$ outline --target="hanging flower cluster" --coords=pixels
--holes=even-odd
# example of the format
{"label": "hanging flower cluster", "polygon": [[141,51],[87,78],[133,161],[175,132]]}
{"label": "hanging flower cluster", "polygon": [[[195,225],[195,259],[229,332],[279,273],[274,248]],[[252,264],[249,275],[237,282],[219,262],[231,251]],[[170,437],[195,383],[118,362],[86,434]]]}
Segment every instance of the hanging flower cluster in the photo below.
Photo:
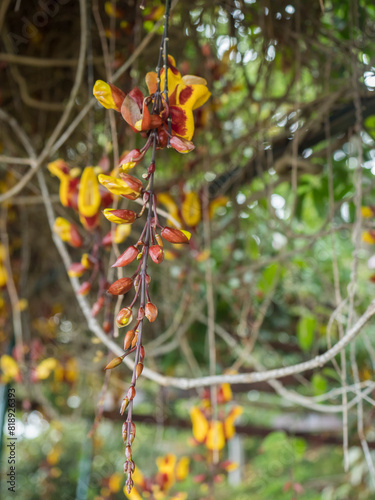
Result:
{"label": "hanging flower cluster", "polygon": [[[118,111],[134,132],[139,133],[146,140],[142,149],[134,149],[121,157],[119,167],[119,178],[112,175],[99,174],[98,181],[114,196],[118,196],[133,201],[141,197],[143,204],[142,209],[138,214],[131,210],[119,208],[108,208],[103,211],[106,218],[115,224],[128,225],[147,213],[144,227],[136,243],[128,247],[114,263],[113,267],[127,267],[134,261],[139,262],[134,272],[127,277],[120,278],[110,285],[107,292],[115,296],[122,296],[128,293],[134,286],[135,292],[131,302],[120,310],[116,318],[116,323],[119,328],[131,326],[124,335],[124,354],[112,360],[105,368],[110,369],[120,365],[125,356],[135,352],[135,362],[131,382],[120,409],[122,415],[127,409],[127,417],[122,429],[126,460],[123,470],[127,473],[126,490],[129,494],[134,484],[133,476],[135,465],[132,459],[132,446],[136,433],[136,428],[132,418],[133,410],[133,403],[136,393],[136,382],[143,370],[145,355],[142,338],[144,319],[153,322],[157,319],[158,311],[150,296],[148,267],[149,259],[156,265],[161,264],[164,258],[164,241],[176,244],[189,244],[190,232],[167,225],[162,225],[158,219],[157,199],[154,193],[154,175],[156,167],[156,151],[169,146],[181,153],[187,153],[194,149],[192,139],[194,132],[193,110],[204,104],[210,96],[205,79],[194,76],[181,76],[172,57],[168,55],[168,25],[170,2],[167,0],[164,30],[161,43],[157,72],[151,72],[146,75],[146,83],[150,94],[146,96],[136,87],[127,94],[113,85],[99,80],[95,84],[93,92],[98,101],[106,108]],[[152,152],[150,163],[147,170],[142,176],[146,183],[127,173],[143,160],[149,148]]]}
{"label": "hanging flower cluster", "polygon": [[[218,388],[217,395],[218,413],[214,416],[214,411],[211,405],[210,393],[209,389],[204,391],[201,405],[192,407],[190,414],[192,422],[193,440],[192,445],[204,445],[208,453],[194,456],[197,461],[204,461],[208,460],[213,466],[210,470],[210,474],[213,474],[213,480],[217,482],[221,481],[224,473],[236,468],[237,465],[227,460],[222,460],[215,464],[213,459],[214,453],[222,452],[227,441],[231,439],[235,434],[235,422],[243,411],[242,407],[237,405],[228,407],[228,403],[232,400],[232,392],[229,384],[223,384]],[[209,480],[208,473],[204,473],[196,475],[194,480],[199,483],[207,482]]]}
{"label": "hanging flower cluster", "polygon": [[185,456],[179,459],[173,453],[157,458],[156,462],[158,471],[153,477],[147,478],[137,468],[133,478],[135,486],[129,494],[125,489],[126,497],[130,500],[142,500],[142,498],[156,498],[162,500],[187,500],[187,493],[172,493],[173,486],[177,483],[184,481],[188,475],[189,469],[190,459]]}
{"label": "hanging flower cluster", "polygon": [[48,168],[51,174],[59,178],[60,182],[59,194],[61,203],[64,207],[71,208],[79,217],[82,227],[79,226],[63,217],[56,218],[53,230],[61,239],[72,247],[87,250],[82,253],[80,261],[72,263],[68,271],[70,277],[84,278],[79,291],[80,295],[87,295],[92,289],[96,282],[98,287],[96,300],[92,308],[92,315],[96,316],[104,308],[104,317],[103,328],[108,333],[112,328],[111,319],[111,298],[105,293],[108,287],[103,260],[103,249],[111,246],[113,242],[122,243],[130,233],[130,226],[123,225],[113,232],[109,231],[103,237],[102,232],[100,216],[102,209],[106,210],[113,202],[113,195],[98,182],[98,176],[103,175],[103,169],[99,166],[89,166],[82,170],[76,167],[72,167],[61,158],[48,164]]}

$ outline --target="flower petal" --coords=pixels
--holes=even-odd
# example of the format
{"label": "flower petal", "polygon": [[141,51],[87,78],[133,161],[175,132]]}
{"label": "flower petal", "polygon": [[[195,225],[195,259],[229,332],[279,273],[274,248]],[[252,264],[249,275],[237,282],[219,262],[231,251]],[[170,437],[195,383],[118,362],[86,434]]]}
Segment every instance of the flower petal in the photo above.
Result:
{"label": "flower petal", "polygon": [[93,167],[86,167],[84,170],[80,180],[78,196],[78,209],[81,216],[87,217],[91,217],[95,216],[98,212],[101,204],[101,196],[100,196],[98,180]]}

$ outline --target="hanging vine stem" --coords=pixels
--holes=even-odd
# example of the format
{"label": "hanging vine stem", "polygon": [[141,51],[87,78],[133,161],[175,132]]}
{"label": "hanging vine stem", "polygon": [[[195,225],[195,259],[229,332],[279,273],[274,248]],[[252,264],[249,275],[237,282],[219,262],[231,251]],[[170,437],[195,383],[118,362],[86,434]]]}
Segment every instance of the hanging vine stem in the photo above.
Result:
{"label": "hanging vine stem", "polygon": [[[127,475],[126,487],[129,494],[134,484],[132,477],[135,467],[132,457],[132,451],[131,447],[135,437],[136,429],[133,420],[133,411],[136,381],[142,372],[145,353],[142,341],[143,333],[143,323],[145,314],[150,321],[155,321],[157,314],[157,308],[150,300],[149,285],[150,279],[147,273],[148,259],[151,245],[154,245],[158,237],[155,232],[155,226],[161,227],[158,220],[156,202],[156,197],[154,193],[154,178],[156,159],[156,150],[158,142],[158,129],[153,129],[150,133],[147,143],[152,146],[152,157],[147,172],[143,177],[149,181],[148,186],[144,193],[144,204],[141,215],[148,204],[147,220],[136,246],[143,246],[139,267],[133,276],[136,289],[136,294],[130,306],[130,310],[139,298],[139,306],[136,325],[134,330],[134,337],[129,345],[129,340],[133,335],[132,330],[126,334],[124,348],[133,347],[129,352],[133,351],[135,342],[135,358],[131,381],[127,396],[123,401],[120,412],[122,415],[128,407],[126,420],[123,425],[122,435],[126,445],[125,452],[126,461],[124,465],[124,471]],[[157,86],[153,101],[152,114],[159,115],[162,111],[164,102],[168,115],[168,147],[170,142],[171,128],[171,121],[169,109],[168,88],[168,29],[170,5],[170,0],[167,0],[166,5],[164,29],[161,42],[157,70]],[[161,79],[162,57],[164,61],[165,82],[164,87],[164,99],[161,90]]]}

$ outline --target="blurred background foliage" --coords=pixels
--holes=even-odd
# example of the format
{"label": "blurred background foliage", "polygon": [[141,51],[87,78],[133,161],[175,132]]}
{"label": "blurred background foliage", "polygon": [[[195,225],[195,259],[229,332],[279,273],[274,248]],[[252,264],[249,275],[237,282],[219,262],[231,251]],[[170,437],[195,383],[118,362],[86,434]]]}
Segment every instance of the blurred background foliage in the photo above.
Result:
{"label": "blurred background foliage", "polygon": [[[172,250],[164,265],[152,268],[152,292],[159,309],[159,319],[147,328],[145,345],[149,367],[167,375],[195,377],[209,374],[209,346],[207,338],[207,269],[211,269],[215,303],[216,345],[216,373],[276,368],[308,360],[326,351],[350,324],[348,290],[355,280],[354,320],[362,314],[374,296],[374,261],[375,89],[375,6],[372,0],[274,0],[178,1],[171,14],[170,51],[182,73],[204,76],[213,96],[196,114],[195,151],[184,157],[171,149],[159,152],[156,192],[169,194],[168,203],[159,206],[178,216],[193,234],[191,249]],[[8,383],[16,388],[18,428],[17,498],[21,500],[75,499],[110,500],[123,498],[123,447],[118,407],[131,374],[123,365],[115,370],[102,392],[107,351],[85,325],[60,258],[52,243],[38,184],[34,179],[8,203],[2,203],[0,270],[0,320],[2,409]],[[202,402],[203,392],[162,388],[144,378],[140,381],[135,409],[138,434],[133,449],[138,468],[149,479],[158,473],[157,457],[171,455],[190,457],[189,474],[166,492],[140,498],[237,499],[371,500],[375,486],[371,468],[375,440],[371,383],[374,377],[375,344],[370,323],[355,341],[356,372],[350,347],[346,351],[346,383],[351,387],[358,378],[369,390],[363,403],[363,427],[370,454],[365,458],[358,435],[357,405],[353,404],[348,413],[349,471],[344,473],[342,439],[341,388],[342,357],[320,369],[280,380],[285,388],[311,399],[311,407],[299,405],[264,383],[232,386],[233,402],[243,408],[235,436],[220,453],[220,459],[238,463],[237,470],[215,473],[204,445],[193,444],[189,410]],[[70,94],[78,58],[81,23],[78,1],[47,2],[44,10],[36,1],[5,2],[1,4],[0,107],[16,119],[39,152],[59,119]],[[102,47],[91,7],[99,10],[113,72],[126,62],[148,34],[157,33],[115,85],[127,91],[137,84],[145,93],[144,74],[156,68],[163,4],[157,0],[147,0],[143,12],[133,0],[86,3],[88,25],[86,67],[69,124],[91,99],[93,80],[106,78]],[[114,166],[109,114],[97,103],[48,160],[62,158],[74,167],[102,164]],[[8,157],[22,158],[26,155],[12,129],[2,123],[0,142],[0,190],[2,194],[17,184],[30,167],[6,161]],[[181,213],[188,193],[195,193],[204,208],[208,200],[219,205],[207,228],[201,219],[191,227]],[[116,117],[119,152],[142,145],[122,119]],[[57,214],[74,221],[76,216],[59,205],[57,180],[49,175],[45,163],[42,167]],[[14,345],[12,315],[16,307],[22,316],[23,354]],[[6,449],[2,449],[1,496],[6,498]],[[92,438],[88,437],[102,398],[103,415]],[[125,245],[131,244],[140,227],[135,223]],[[361,226],[358,222],[358,203],[363,205]],[[12,301],[12,282],[17,291],[18,303]],[[72,259],[80,259],[80,250],[71,249]],[[103,232],[110,229],[103,217]],[[356,391],[348,391],[350,401]]]}

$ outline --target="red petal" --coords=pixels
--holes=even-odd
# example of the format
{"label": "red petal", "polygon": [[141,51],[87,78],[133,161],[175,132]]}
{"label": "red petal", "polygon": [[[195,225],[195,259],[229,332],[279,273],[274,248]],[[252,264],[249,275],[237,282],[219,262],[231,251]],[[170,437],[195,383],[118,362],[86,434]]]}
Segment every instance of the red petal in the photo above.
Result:
{"label": "red petal", "polygon": [[187,119],[186,114],[184,110],[177,106],[171,106],[170,108],[170,112],[172,120],[172,129],[177,135],[182,136],[182,137],[186,135],[187,131],[186,123]]}
{"label": "red petal", "polygon": [[139,106],[135,100],[131,97],[130,92],[124,100],[121,107],[121,113],[124,119],[128,124],[134,128],[135,123],[141,119],[142,117]]}

